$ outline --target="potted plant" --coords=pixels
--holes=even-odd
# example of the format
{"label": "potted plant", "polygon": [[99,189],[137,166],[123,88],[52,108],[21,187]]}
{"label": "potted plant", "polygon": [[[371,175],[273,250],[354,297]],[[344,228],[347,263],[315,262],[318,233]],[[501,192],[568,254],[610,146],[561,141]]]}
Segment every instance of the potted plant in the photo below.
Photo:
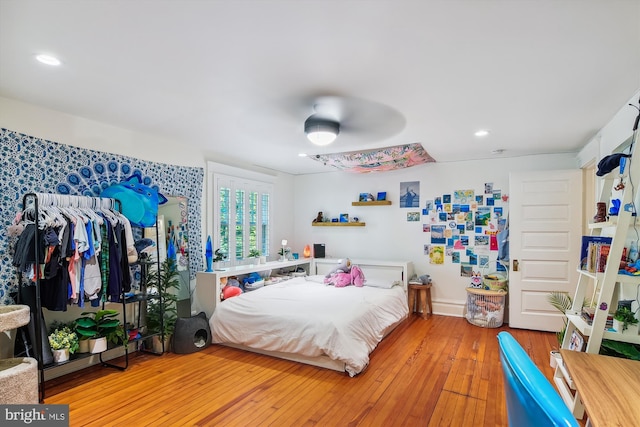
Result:
{"label": "potted plant", "polygon": [[53,330],[48,337],[48,339],[53,355],[54,361],[58,363],[66,361],[69,359],[69,355],[75,353],[79,346],[78,342],[78,338],[75,332],[69,326],[64,326],[62,327],[58,327]]}
{"label": "potted plant", "polygon": [[279,255],[281,256],[280,261],[285,261],[288,259],[291,252],[291,248],[287,247],[281,247],[278,252]]}
{"label": "potted plant", "polygon": [[614,324],[613,326],[616,331],[622,333],[627,329],[629,325],[633,325],[638,323],[638,319],[635,318],[635,313],[631,311],[628,307],[619,307],[614,314],[613,318]]}
{"label": "potted plant", "polygon": [[76,319],[76,332],[80,335],[89,339],[90,353],[99,353],[107,350],[107,341],[117,345],[124,345],[127,341],[127,336],[123,326],[117,318],[119,315],[119,310],[106,309],[108,310],[99,310],[95,312],[85,312],[81,313],[83,317]]}
{"label": "potted plant", "polygon": [[[566,313],[572,306],[572,300],[570,296],[564,292],[552,291],[547,298],[548,302],[555,308],[563,314],[563,327],[555,333],[558,341],[558,349],[562,347],[563,342],[568,322],[566,315]],[[559,350],[552,350],[550,354],[550,365],[553,369],[561,359]]]}
{"label": "potted plant", "polygon": [[260,251],[256,248],[253,248],[249,250],[248,258],[257,258],[258,263],[265,263],[267,258],[262,256]]}
{"label": "potted plant", "polygon": [[251,258],[256,258],[261,256],[261,252],[257,249],[255,248],[253,248],[249,250],[248,257]]}
{"label": "potted plant", "polygon": [[226,259],[226,257],[224,253],[223,254],[220,248],[219,248],[214,251],[213,262],[213,266],[214,270],[220,268],[220,263]]}
{"label": "potted plant", "polygon": [[[180,287],[178,277],[175,259],[167,257],[161,264],[160,269],[160,274],[156,271],[151,272],[149,276],[149,285],[156,289],[155,297],[150,299],[147,306],[146,316],[148,332],[159,334],[164,340],[164,348],[167,349],[172,335],[177,317],[177,291]],[[154,352],[162,353],[162,343],[158,336],[154,336]]]}

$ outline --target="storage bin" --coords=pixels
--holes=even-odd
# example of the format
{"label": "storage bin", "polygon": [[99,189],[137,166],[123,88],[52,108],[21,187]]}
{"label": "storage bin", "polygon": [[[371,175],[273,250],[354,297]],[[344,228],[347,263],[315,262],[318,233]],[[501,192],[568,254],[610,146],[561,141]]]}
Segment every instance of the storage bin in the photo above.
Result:
{"label": "storage bin", "polygon": [[244,286],[246,291],[250,291],[263,287],[265,284],[265,280],[261,280],[251,283],[245,283]]}
{"label": "storage bin", "polygon": [[467,301],[465,317],[471,324],[482,327],[495,328],[502,326],[504,317],[504,310],[507,292],[503,290],[490,290],[471,288],[467,288]]}
{"label": "storage bin", "polygon": [[502,290],[506,291],[508,286],[508,277],[509,265],[504,263],[501,261],[495,261],[497,269],[493,272],[487,272],[489,267],[489,263],[485,264],[481,267],[484,287],[485,289],[495,291]]}

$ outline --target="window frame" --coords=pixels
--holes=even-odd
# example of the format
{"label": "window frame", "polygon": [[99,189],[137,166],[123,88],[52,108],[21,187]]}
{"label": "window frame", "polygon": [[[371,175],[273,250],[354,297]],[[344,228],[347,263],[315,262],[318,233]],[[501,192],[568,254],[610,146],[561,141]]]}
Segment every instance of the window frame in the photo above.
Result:
{"label": "window frame", "polygon": [[[236,238],[235,227],[229,224],[229,246],[225,266],[242,265],[250,246],[250,233],[251,225],[249,211],[249,194],[257,191],[256,220],[256,240],[262,255],[269,256],[272,251],[271,237],[273,233],[274,224],[273,215],[273,204],[275,188],[274,177],[208,161],[207,216],[208,229],[211,236],[214,250],[221,247],[221,240],[220,211],[221,207],[220,192],[220,187],[229,188],[229,222],[235,224],[236,208],[236,190],[244,190],[244,217],[242,223],[243,231],[242,238],[243,252],[240,258],[236,258]],[[266,231],[261,224],[265,213],[267,218]],[[267,210],[263,209],[264,195],[268,198]],[[265,230],[267,234],[266,239],[264,235]]]}

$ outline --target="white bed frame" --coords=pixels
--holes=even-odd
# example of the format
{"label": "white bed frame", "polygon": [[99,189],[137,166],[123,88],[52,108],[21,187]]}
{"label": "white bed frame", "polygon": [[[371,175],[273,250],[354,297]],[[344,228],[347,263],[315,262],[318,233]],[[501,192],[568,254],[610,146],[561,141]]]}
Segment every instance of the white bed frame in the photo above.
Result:
{"label": "white bed frame", "polygon": [[[413,276],[413,267],[411,262],[402,262],[384,261],[351,259],[352,265],[358,265],[362,270],[366,279],[368,277],[384,280],[399,281],[402,285],[406,296],[407,295],[408,285],[408,280]],[[235,344],[227,343],[221,345],[265,355],[333,370],[341,372],[346,372],[346,365],[342,362],[332,359],[327,356],[310,357],[297,354],[263,350]],[[341,259],[326,258],[322,259],[314,259],[311,268],[310,275],[319,274],[324,275],[330,272],[333,268],[341,263]],[[384,338],[395,329],[404,319],[401,320],[392,325],[384,332]]]}

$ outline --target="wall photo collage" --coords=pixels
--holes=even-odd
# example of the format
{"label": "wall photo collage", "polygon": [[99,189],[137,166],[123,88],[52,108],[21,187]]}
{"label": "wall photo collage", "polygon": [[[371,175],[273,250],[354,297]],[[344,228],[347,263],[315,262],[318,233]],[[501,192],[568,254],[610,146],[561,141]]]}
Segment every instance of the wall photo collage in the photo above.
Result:
{"label": "wall photo collage", "polygon": [[[485,183],[483,192],[477,194],[473,189],[456,190],[449,194],[438,195],[425,201],[422,211],[422,230],[427,240],[423,248],[423,253],[428,256],[431,264],[443,264],[448,261],[455,264],[460,264],[460,276],[471,277],[496,260],[499,251],[497,234],[507,226],[507,210],[508,196],[499,190],[494,189],[492,183]],[[491,265],[492,269],[502,270],[501,266]]]}

